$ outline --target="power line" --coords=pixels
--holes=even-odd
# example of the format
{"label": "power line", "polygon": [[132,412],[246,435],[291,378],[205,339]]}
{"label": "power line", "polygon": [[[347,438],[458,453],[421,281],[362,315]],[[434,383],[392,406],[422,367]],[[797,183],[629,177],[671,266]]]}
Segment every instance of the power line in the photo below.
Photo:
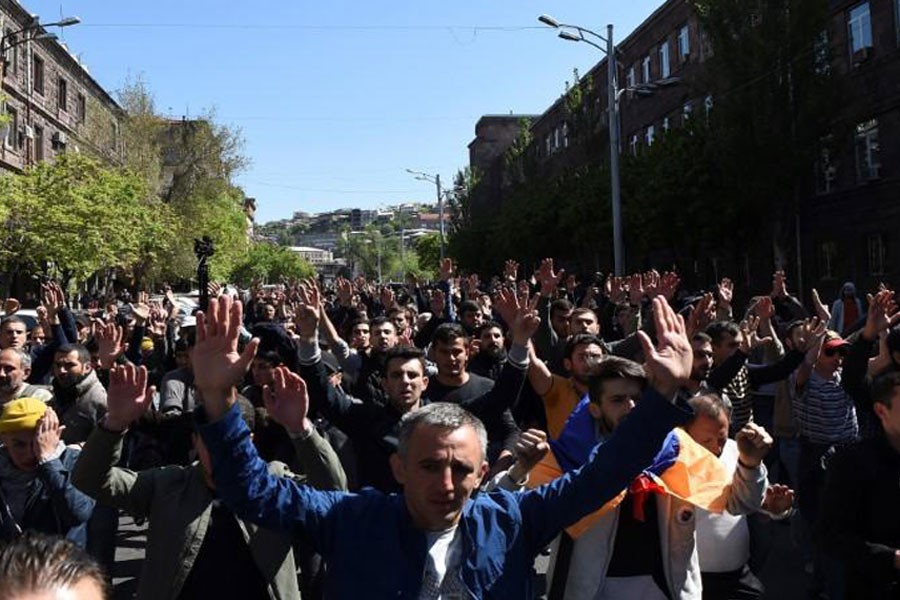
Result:
{"label": "power line", "polygon": [[250,184],[308,192],[319,193],[342,194],[354,195],[355,194],[405,194],[414,195],[420,193],[420,190],[356,190],[334,189],[325,189],[309,188],[284,184],[280,184],[258,181],[246,180],[245,183]]}
{"label": "power line", "polygon": [[545,27],[528,25],[518,26],[460,25],[302,25],[280,24],[225,24],[203,23],[81,23],[80,28],[92,27],[97,28],[155,28],[159,29],[168,28],[261,30],[296,30],[319,31],[436,31],[443,30],[452,31],[459,30],[476,32],[481,31],[504,31],[513,32],[531,30],[546,30]]}

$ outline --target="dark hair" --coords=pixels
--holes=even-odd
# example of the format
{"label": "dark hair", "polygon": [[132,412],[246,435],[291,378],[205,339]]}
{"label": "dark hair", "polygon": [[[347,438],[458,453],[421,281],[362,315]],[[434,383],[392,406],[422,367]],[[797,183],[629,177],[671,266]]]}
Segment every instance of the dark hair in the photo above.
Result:
{"label": "dark hair", "polygon": [[600,361],[589,378],[588,386],[590,401],[599,404],[603,391],[605,382],[612,379],[629,379],[639,382],[642,390],[646,387],[647,381],[646,372],[640,364],[627,359],[615,356],[609,356]]}
{"label": "dark hair", "polygon": [[697,332],[692,335],[691,339],[692,343],[694,341],[704,343],[712,343],[712,338],[704,332]]}
{"label": "dark hair", "polygon": [[578,316],[585,314],[589,314],[593,315],[595,320],[599,320],[595,311],[589,308],[583,307],[578,308],[574,309],[570,318],[574,319]]}
{"label": "dark hair", "polygon": [[77,353],[79,361],[83,364],[91,364],[91,355],[89,350],[82,344],[66,344],[58,347],[53,355],[57,356],[62,355],[67,355],[73,352]]}
{"label": "dark hair", "polygon": [[565,345],[564,354],[564,358],[571,359],[574,352],[577,347],[583,345],[595,344],[605,351],[605,347],[602,340],[594,334],[582,333],[569,337]]}
{"label": "dark hair", "polygon": [[554,301],[550,304],[550,312],[551,316],[554,312],[568,312],[573,310],[574,306],[569,300],[564,298],[561,298]]}
{"label": "dark hair", "polygon": [[871,385],[871,396],[873,402],[879,403],[891,408],[892,404],[892,399],[896,388],[900,386],[900,371],[892,371],[876,378]]}
{"label": "dark hair", "polygon": [[[254,406],[247,398],[239,393],[236,398],[241,418],[247,426],[250,431],[254,431],[256,415]],[[188,419],[193,427],[193,432],[199,434],[199,427],[209,423],[210,420],[204,406],[201,404],[196,406],[192,413],[184,413],[181,418]]]}
{"label": "dark hair", "polygon": [[26,331],[28,329],[28,325],[26,321],[20,317],[16,315],[9,315],[0,320],[0,330],[4,329],[8,323],[16,323],[21,324],[26,327]]}
{"label": "dark hair", "polygon": [[694,412],[694,419],[702,415],[714,419],[718,419],[723,412],[730,420],[732,409],[731,403],[727,398],[715,393],[706,393],[689,398],[687,402]]}
{"label": "dark hair", "polygon": [[386,315],[388,318],[392,318],[396,315],[402,313],[405,318],[407,315],[407,311],[406,307],[402,306],[395,306],[386,311]]}
{"label": "dark hair", "polygon": [[70,587],[85,579],[93,580],[101,592],[103,598],[107,597],[106,581],[101,567],[89,554],[71,542],[62,538],[53,537],[30,531],[0,548],[0,579],[3,583],[0,593],[0,600],[11,600],[31,593],[55,590],[60,587]]}
{"label": "dark hair", "polygon": [[370,321],[370,330],[388,323],[394,330],[396,333],[396,327],[392,321],[388,317],[384,316],[378,316]]}
{"label": "dark hair", "polygon": [[735,337],[737,337],[741,332],[739,325],[733,321],[721,320],[709,324],[705,331],[710,337],[715,346],[723,341],[725,334],[729,334]]}
{"label": "dark hair", "polygon": [[418,360],[422,366],[423,374],[426,373],[425,353],[420,348],[399,345],[387,350],[384,356],[384,370],[383,375],[386,376],[390,362],[394,360],[400,360],[404,362],[412,360]]}
{"label": "dark hair", "polygon": [[257,360],[261,360],[269,363],[274,367],[282,365],[283,361],[280,354],[276,350],[270,349],[262,352],[258,352],[254,358]]}
{"label": "dark hair", "polygon": [[460,304],[458,311],[460,315],[471,312],[476,312],[480,311],[480,307],[475,301],[471,300],[466,300]]}
{"label": "dark hair", "polygon": [[496,328],[501,330],[503,333],[503,329],[501,325],[494,320],[484,322],[475,329],[474,334],[476,337],[480,337],[484,331],[492,328]]}
{"label": "dark hair", "polygon": [[464,328],[459,323],[443,323],[436,328],[432,337],[432,344],[439,342],[445,344],[452,344],[458,339],[463,339],[466,343],[469,338]]}

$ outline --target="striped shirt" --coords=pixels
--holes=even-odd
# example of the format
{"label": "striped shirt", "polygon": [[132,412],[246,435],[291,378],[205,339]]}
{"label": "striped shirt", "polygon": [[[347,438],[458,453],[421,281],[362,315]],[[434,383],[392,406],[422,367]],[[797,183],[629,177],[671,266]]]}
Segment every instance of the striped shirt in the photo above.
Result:
{"label": "striped shirt", "polygon": [[730,419],[732,436],[739,431],[749,422],[753,419],[752,398],[750,395],[750,384],[748,368],[744,365],[740,369],[732,381],[727,385],[723,391],[731,401],[732,407],[732,411]]}
{"label": "striped shirt", "polygon": [[[799,435],[813,443],[828,444],[848,444],[858,440],[859,428],[854,402],[841,385],[840,372],[836,372],[831,379],[825,379],[813,370],[802,393],[794,396],[793,409]],[[796,389],[796,374],[791,377],[792,384]]]}

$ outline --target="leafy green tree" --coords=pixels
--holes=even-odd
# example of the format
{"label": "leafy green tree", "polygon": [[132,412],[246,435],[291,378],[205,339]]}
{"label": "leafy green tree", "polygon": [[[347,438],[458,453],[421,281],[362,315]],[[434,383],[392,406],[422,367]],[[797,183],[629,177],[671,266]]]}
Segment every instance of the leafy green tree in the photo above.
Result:
{"label": "leafy green tree", "polygon": [[257,281],[275,283],[283,280],[307,278],[315,276],[315,271],[309,263],[297,254],[287,248],[264,242],[253,243],[243,260],[238,262],[231,274],[229,280],[246,287]]}
{"label": "leafy green tree", "polygon": [[439,233],[429,233],[418,238],[414,244],[415,251],[418,256],[418,266],[425,275],[427,279],[433,279],[437,274],[439,270],[440,252],[440,237]]}

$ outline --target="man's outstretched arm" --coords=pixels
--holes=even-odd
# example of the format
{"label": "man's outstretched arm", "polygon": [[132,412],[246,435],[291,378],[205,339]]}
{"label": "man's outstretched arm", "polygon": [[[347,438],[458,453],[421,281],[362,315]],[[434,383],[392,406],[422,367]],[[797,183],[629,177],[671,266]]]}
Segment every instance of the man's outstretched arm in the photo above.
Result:
{"label": "man's outstretched arm", "polygon": [[578,470],[567,474],[550,483],[520,495],[519,500],[525,533],[531,550],[536,553],[563,529],[598,509],[628,487],[632,480],[650,465],[662,446],[664,439],[674,427],[684,424],[692,415],[690,408],[672,403],[679,389],[690,376],[692,357],[692,348],[685,332],[684,320],[672,310],[661,295],[652,302],[659,347],[654,348],[645,332],[639,332],[651,385],[635,408],[622,422],[608,441],[594,449],[588,462]]}
{"label": "man's outstretched arm", "polygon": [[[260,459],[250,439],[250,433],[235,406],[237,393],[235,387],[249,367],[258,346],[258,339],[251,340],[242,353],[237,353],[237,340],[242,320],[241,304],[224,295],[210,303],[209,314],[198,313],[197,339],[194,351],[195,384],[202,396],[204,408],[211,422],[201,428],[200,433],[213,461],[213,475],[219,496],[240,517],[267,528],[304,532],[323,555],[327,556],[331,549],[324,524],[337,502],[344,497],[344,493],[318,491],[289,479],[270,475],[265,462]],[[273,390],[264,390],[269,413],[292,433],[299,434],[311,432],[312,425],[306,417],[308,402],[305,385],[301,377],[279,368]]]}

